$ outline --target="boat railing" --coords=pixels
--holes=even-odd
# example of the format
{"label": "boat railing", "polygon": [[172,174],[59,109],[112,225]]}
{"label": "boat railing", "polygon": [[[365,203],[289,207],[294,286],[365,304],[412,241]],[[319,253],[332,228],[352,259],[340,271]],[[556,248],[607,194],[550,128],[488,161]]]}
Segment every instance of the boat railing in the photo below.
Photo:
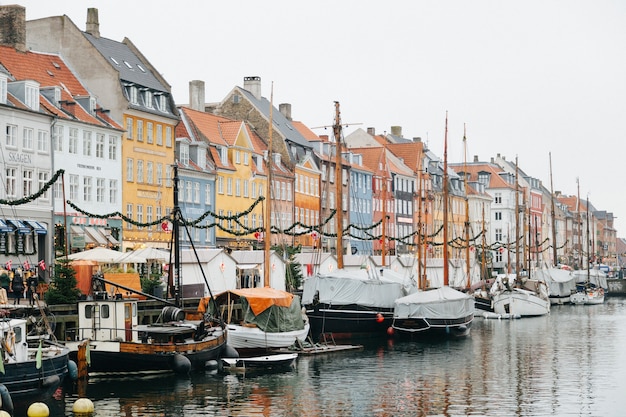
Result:
{"label": "boat railing", "polygon": [[[135,329],[117,328],[110,328],[100,327],[96,329],[90,328],[67,328],[65,334],[65,341],[79,341],[87,339],[96,340],[138,340],[140,331]],[[124,337],[131,334],[132,338]]]}

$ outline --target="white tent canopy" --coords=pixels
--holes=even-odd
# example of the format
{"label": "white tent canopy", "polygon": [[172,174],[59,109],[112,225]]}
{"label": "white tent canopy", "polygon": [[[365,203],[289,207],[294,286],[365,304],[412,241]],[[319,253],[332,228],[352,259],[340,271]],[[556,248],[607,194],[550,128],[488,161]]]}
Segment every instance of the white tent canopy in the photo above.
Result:
{"label": "white tent canopy", "polygon": [[68,259],[73,260],[90,260],[95,261],[99,263],[127,263],[140,262],[133,259],[124,259],[126,254],[121,252],[109,249],[102,247],[97,247],[92,249],[68,255]]}

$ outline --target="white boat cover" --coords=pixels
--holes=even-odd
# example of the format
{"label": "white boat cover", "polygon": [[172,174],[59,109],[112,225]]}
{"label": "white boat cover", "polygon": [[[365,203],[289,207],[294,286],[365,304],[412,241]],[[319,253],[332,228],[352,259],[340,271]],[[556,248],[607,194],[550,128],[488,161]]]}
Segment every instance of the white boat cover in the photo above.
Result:
{"label": "white boat cover", "polygon": [[446,286],[440,288],[424,291],[420,291],[398,299],[395,301],[394,318],[430,318],[453,319],[466,317],[474,313],[475,308],[473,297],[466,293],[465,293]]}
{"label": "white boat cover", "polygon": [[606,290],[608,289],[607,277],[605,273],[596,267],[594,267],[588,271],[586,270],[576,270],[572,272],[575,277],[576,283],[586,283],[589,276],[589,282],[595,286],[600,287]]}
{"label": "white boat cover", "polygon": [[335,305],[344,305],[355,304],[368,307],[393,308],[395,300],[408,294],[403,283],[407,281],[402,275],[390,270],[386,270],[381,274],[379,273],[375,276],[365,268],[360,270],[339,270],[326,274],[318,274],[306,279],[303,286],[302,304],[309,305],[313,303],[314,297],[319,299],[319,302]]}
{"label": "white boat cover", "polygon": [[543,281],[548,285],[549,295],[555,297],[564,297],[569,296],[572,292],[576,290],[576,283],[572,271],[564,269],[551,267],[553,268],[541,268],[534,271],[533,276],[536,280]]}

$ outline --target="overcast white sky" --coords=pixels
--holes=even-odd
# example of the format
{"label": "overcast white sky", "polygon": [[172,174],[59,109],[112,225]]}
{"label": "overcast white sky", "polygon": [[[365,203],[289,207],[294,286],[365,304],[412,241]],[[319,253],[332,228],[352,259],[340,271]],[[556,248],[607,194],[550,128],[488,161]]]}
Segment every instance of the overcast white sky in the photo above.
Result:
{"label": "overcast white sky", "polygon": [[626,236],[626,196],[623,173],[626,120],[626,2],[620,0],[424,1],[317,0],[313,1],[259,0],[197,1],[42,0],[10,1],[0,0],[0,5],[17,3],[26,7],[27,20],[65,14],[84,31],[88,6],[98,8],[101,36],[119,41],[128,36],[171,84],[176,103],[188,103],[188,82],[197,78],[206,82],[206,101],[219,101],[236,85],[243,86],[243,76],[261,76],[263,93],[268,99],[274,82],[274,103],[292,103],[292,117],[312,127],[332,124],[335,100],[340,101],[343,123],[363,123],[346,129],[346,135],[358,127],[375,127],[378,134],[401,125],[404,137],[421,137],[436,154],[443,155],[445,115],[448,111],[449,162],[462,162],[465,156],[462,141],[464,123],[467,130],[467,160],[476,155],[485,162],[499,153],[512,161],[517,155],[521,169],[542,180],[550,190],[549,152],[552,156],[554,190],[576,196],[576,179],[580,178],[580,193],[599,209],[615,213],[618,236]]}

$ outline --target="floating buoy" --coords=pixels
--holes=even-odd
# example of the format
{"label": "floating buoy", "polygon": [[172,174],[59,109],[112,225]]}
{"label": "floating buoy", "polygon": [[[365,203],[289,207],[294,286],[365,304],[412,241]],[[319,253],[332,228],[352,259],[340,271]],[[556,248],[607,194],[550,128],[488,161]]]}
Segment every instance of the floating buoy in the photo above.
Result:
{"label": "floating buoy", "polygon": [[76,381],[78,378],[78,368],[77,363],[72,360],[68,360],[68,373],[71,379],[71,380]]}
{"label": "floating buoy", "polygon": [[382,314],[380,313],[379,312],[376,316],[376,322],[378,323],[382,323],[384,320],[384,318]]}
{"label": "floating buoy", "polygon": [[10,414],[12,414],[14,410],[13,402],[10,394],[8,390],[4,384],[0,384],[0,403],[1,409],[6,411]]}
{"label": "floating buoy", "polygon": [[27,414],[28,417],[48,417],[50,413],[49,410],[48,406],[44,403],[40,402],[35,402],[28,407]]}
{"label": "floating buoy", "polygon": [[94,406],[92,401],[86,398],[80,398],[74,403],[72,411],[77,414],[83,415],[86,414],[90,414],[94,412]]}
{"label": "floating buoy", "polygon": [[395,331],[394,332],[394,328],[390,326],[389,328],[388,326],[387,333],[390,337],[391,336],[393,335]]}
{"label": "floating buoy", "polygon": [[191,370],[191,361],[185,356],[181,354],[175,354],[172,359],[172,368],[175,373],[180,374],[188,374]]}
{"label": "floating buoy", "polygon": [[10,415],[7,411],[1,410],[0,411],[0,417],[11,417],[11,413]]}

